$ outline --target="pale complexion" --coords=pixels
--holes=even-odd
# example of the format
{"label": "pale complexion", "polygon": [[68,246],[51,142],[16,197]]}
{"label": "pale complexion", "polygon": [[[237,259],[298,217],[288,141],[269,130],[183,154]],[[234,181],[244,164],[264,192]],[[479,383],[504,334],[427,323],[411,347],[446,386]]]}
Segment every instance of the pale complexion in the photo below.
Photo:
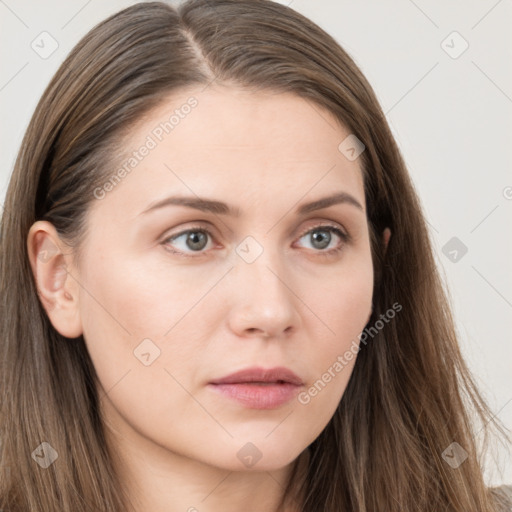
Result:
{"label": "pale complexion", "polygon": [[[209,381],[252,366],[291,368],[303,381],[302,391],[311,387],[361,333],[371,315],[373,275],[363,182],[359,160],[349,161],[337,148],[348,135],[330,113],[292,94],[251,93],[236,89],[210,86],[202,93],[200,88],[177,92],[134,127],[131,136],[123,143],[128,153],[142,146],[154,129],[193,95],[198,105],[172,129],[117,186],[100,200],[91,198],[84,256],[80,269],[50,223],[38,220],[31,228],[27,242],[40,296],[55,329],[70,339],[83,334],[96,371],[109,443],[115,448],[119,470],[137,511],[167,512],[190,511],[208,512],[271,511],[277,509],[292,464],[328,423],[342,397],[356,358],[305,406],[296,399],[274,409],[256,410],[211,391]],[[141,213],[160,199],[176,195],[219,200],[241,211],[238,217],[172,205]],[[299,216],[295,211],[302,205],[337,192],[345,192],[361,205],[361,209],[346,201]],[[210,229],[201,249],[187,243],[186,235],[172,240],[168,239],[187,229]],[[246,467],[237,454],[249,442],[262,457],[251,467]],[[145,338],[144,359],[153,361],[146,365],[133,353]],[[313,233],[330,240],[323,250],[314,240]],[[347,241],[323,226],[335,227],[352,238]],[[57,248],[43,259],[36,256],[48,246]],[[249,264],[243,255],[260,255]],[[385,230],[383,241],[386,245],[391,232]]]}

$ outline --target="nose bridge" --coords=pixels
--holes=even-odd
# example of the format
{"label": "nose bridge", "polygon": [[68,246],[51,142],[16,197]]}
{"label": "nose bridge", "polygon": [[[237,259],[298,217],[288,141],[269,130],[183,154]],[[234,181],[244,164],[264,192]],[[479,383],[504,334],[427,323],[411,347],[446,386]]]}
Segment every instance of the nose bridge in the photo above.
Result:
{"label": "nose bridge", "polygon": [[286,278],[286,274],[285,267],[283,263],[283,254],[279,247],[273,247],[271,237],[267,237],[261,242],[251,236],[247,236],[236,248],[237,255],[236,266],[236,270],[243,281],[245,286],[250,288],[252,294],[263,294],[267,299],[272,300],[276,298],[287,299],[287,288],[283,282]]}
{"label": "nose bridge", "polygon": [[289,281],[291,272],[287,272],[283,254],[279,247],[272,246],[271,238],[266,238],[263,244],[249,235],[237,246],[235,264],[232,277],[236,291],[236,303],[233,307],[231,320],[235,329],[240,330],[252,329],[263,330],[269,335],[277,335],[296,323],[298,319],[292,285]]}

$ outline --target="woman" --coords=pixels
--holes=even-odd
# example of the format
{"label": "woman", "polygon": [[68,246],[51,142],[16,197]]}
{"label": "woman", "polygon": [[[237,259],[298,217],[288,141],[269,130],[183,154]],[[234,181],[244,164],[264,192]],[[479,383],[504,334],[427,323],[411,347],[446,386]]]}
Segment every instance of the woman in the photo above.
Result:
{"label": "woman", "polygon": [[293,10],[266,0],[190,0],[176,9],[160,2],[135,4],[99,24],[76,45],[45,91],[26,133],[8,189],[2,224],[2,400],[1,419],[2,463],[1,506],[8,511],[169,511],[260,510],[271,511],[475,510],[490,512],[507,506],[504,491],[486,489],[470,417],[500,429],[476,389],[461,354],[417,196],[374,92],[352,60],[327,33]]}

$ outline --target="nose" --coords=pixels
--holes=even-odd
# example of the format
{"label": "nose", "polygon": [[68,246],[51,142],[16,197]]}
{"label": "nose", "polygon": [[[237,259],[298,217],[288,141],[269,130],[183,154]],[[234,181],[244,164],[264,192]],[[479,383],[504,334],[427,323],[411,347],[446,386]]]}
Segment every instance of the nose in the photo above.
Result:
{"label": "nose", "polygon": [[265,337],[277,339],[288,336],[300,327],[301,317],[297,308],[302,302],[296,290],[297,284],[290,271],[283,263],[283,257],[276,251],[272,253],[267,247],[260,256],[251,264],[238,257],[235,261],[235,268],[230,272],[229,281],[229,292],[230,300],[229,305],[228,322],[232,331],[241,337]]}

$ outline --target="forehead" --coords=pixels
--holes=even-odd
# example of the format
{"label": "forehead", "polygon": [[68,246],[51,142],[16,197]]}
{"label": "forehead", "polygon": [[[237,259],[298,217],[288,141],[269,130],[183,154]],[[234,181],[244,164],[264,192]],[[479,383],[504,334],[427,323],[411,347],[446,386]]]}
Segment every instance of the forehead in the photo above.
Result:
{"label": "forehead", "polygon": [[120,208],[128,199],[134,214],[143,210],[146,205],[168,194],[183,193],[222,198],[244,210],[243,203],[272,201],[297,202],[301,196],[317,197],[322,194],[343,191],[355,195],[364,206],[364,193],[360,159],[349,160],[338,147],[351,133],[328,111],[310,101],[293,94],[262,91],[255,92],[227,87],[203,86],[174,92],[155,108],[147,112],[139,122],[130,128],[121,145],[122,155],[111,169],[113,176],[121,167],[125,170],[105,198],[115,208]]}

